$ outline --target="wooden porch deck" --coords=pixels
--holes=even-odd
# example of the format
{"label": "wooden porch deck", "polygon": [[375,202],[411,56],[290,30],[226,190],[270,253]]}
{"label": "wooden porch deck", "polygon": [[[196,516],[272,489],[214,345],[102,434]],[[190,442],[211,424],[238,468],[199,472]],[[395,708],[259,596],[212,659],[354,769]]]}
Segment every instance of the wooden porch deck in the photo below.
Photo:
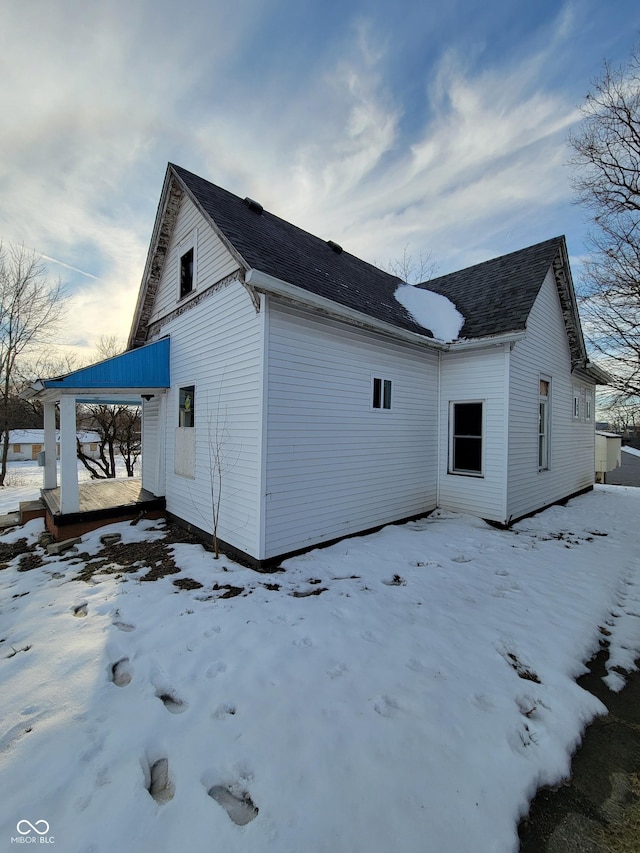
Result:
{"label": "wooden porch deck", "polygon": [[109,523],[133,519],[140,515],[155,518],[163,515],[166,503],[164,497],[158,497],[143,488],[139,478],[129,478],[121,480],[102,480],[79,484],[79,512],[62,514],[60,503],[60,488],[42,490],[41,494],[45,509],[45,524],[54,537],[59,539],[77,536]]}

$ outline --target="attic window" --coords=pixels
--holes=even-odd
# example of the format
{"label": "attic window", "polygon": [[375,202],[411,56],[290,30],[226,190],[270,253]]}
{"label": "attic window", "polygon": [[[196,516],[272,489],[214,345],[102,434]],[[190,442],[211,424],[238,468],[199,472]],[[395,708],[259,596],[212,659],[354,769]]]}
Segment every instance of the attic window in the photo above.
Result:
{"label": "attic window", "polygon": [[262,214],[264,209],[262,205],[258,202],[254,200],[249,197],[245,197],[244,200],[245,205],[253,212],[258,214],[258,216]]}
{"label": "attic window", "polygon": [[194,248],[192,247],[182,255],[180,259],[180,298],[183,298],[193,290],[194,266]]}

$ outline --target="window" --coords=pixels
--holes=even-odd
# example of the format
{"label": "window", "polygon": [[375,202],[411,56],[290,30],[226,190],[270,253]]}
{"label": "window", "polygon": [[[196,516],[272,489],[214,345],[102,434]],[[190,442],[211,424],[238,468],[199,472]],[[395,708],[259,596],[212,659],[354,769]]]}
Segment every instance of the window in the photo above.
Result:
{"label": "window", "polygon": [[195,407],[195,387],[193,385],[183,387],[179,389],[179,427],[194,427]]}
{"label": "window", "polygon": [[482,464],[483,402],[451,403],[450,424],[451,433],[450,444],[450,473],[456,473],[477,476],[482,475],[483,468]]}
{"label": "window", "polygon": [[97,451],[98,448],[97,443],[90,443],[89,448],[91,453]]}
{"label": "window", "polygon": [[591,421],[592,417],[592,394],[587,391],[585,406],[585,417],[587,421]]}
{"label": "window", "polygon": [[21,451],[21,445],[19,444],[14,444],[13,447],[13,452],[16,453],[20,453]]}
{"label": "window", "polygon": [[572,408],[573,419],[576,420],[580,419],[580,391],[574,387],[573,392],[573,410]]}
{"label": "window", "polygon": [[180,259],[180,298],[182,299],[193,290],[194,256],[194,248],[192,247],[182,255]]}
{"label": "window", "polygon": [[379,410],[391,410],[392,382],[391,380],[377,377],[373,377],[372,392],[372,408]]}
{"label": "window", "polygon": [[539,417],[538,440],[538,464],[539,470],[549,470],[549,427],[550,383],[549,379],[540,378],[539,383]]}

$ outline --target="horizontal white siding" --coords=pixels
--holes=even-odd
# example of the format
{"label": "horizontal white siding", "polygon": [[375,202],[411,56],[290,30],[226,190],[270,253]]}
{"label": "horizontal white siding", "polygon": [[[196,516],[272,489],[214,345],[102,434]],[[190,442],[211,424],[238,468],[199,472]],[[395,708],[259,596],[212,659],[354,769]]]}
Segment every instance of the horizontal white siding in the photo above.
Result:
{"label": "horizontal white siding", "polygon": [[[265,501],[265,558],[277,555],[433,509],[436,500],[437,356],[426,349],[401,343],[271,301],[269,310],[266,490]],[[392,380],[392,411],[371,410],[371,375]]]}
{"label": "horizontal white siding", "polygon": [[159,422],[160,396],[155,396],[148,400],[143,400],[142,407],[142,487],[155,495],[164,495],[164,484],[158,483],[158,456],[160,449],[158,444],[159,432]]}
{"label": "horizontal white siding", "polygon": [[[585,388],[584,384],[574,379],[571,374],[570,353],[559,299],[553,275],[550,271],[533,306],[528,322],[526,338],[516,344],[511,355],[511,380],[509,429],[508,517],[517,518],[591,485],[594,480],[594,422],[574,422],[573,415],[573,387]],[[538,471],[538,429],[539,379],[541,373],[551,377],[550,430],[550,470]]]}
{"label": "horizontal white siding", "polygon": [[[188,240],[197,230],[193,294],[194,296],[224,278],[238,268],[238,264],[212,228],[204,219],[196,207],[188,197],[183,196],[170,242],[160,282],[157,290],[151,322],[163,317],[176,308],[179,301],[179,260],[187,246],[181,252],[181,243]],[[183,302],[188,302],[188,296]]]}
{"label": "horizontal white siding", "polygon": [[[171,388],[166,401],[166,495],[168,511],[208,532],[213,531],[211,481],[212,445],[221,440],[223,460],[222,493],[218,537],[254,557],[258,557],[261,389],[262,340],[261,321],[245,288],[238,282],[232,282],[195,308],[174,319],[162,329],[171,336]],[[195,385],[195,479],[175,474],[174,441],[178,422],[178,388]]]}
{"label": "horizontal white siding", "polygon": [[[472,514],[495,521],[504,521],[506,495],[505,448],[507,365],[508,354],[502,346],[485,349],[454,353],[443,353],[441,363],[440,468],[439,504],[441,508]],[[450,448],[449,423],[451,402],[483,402],[483,476],[479,477],[448,473]]]}

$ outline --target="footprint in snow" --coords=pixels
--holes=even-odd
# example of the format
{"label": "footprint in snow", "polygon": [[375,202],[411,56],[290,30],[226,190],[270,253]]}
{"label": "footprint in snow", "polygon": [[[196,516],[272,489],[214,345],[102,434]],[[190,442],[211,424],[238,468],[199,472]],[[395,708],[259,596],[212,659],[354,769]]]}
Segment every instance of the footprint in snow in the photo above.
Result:
{"label": "footprint in snow", "polygon": [[213,711],[212,716],[213,718],[218,720],[223,719],[228,716],[236,715],[236,708],[234,705],[225,703],[220,705]]}
{"label": "footprint in snow", "polygon": [[390,718],[396,715],[396,714],[400,709],[396,700],[386,695],[384,695],[374,701],[374,709],[381,717]]}
{"label": "footprint in snow", "polygon": [[159,804],[163,804],[173,799],[175,792],[175,786],[171,779],[169,772],[168,758],[160,758],[153,763],[149,769],[150,777],[148,791],[155,801]]}
{"label": "footprint in snow", "polygon": [[188,703],[180,698],[176,693],[169,689],[165,690],[161,689],[157,689],[155,695],[161,700],[168,711],[173,714],[180,714],[185,712],[188,707]]}
{"label": "footprint in snow", "polygon": [[255,819],[259,811],[258,807],[254,804],[248,792],[235,793],[228,787],[220,785],[215,785],[208,789],[208,795],[224,809],[230,818],[236,825],[243,826]]}
{"label": "footprint in snow", "polygon": [[426,672],[426,668],[424,664],[419,660],[415,658],[411,658],[406,664],[407,667],[415,672],[419,673]]}
{"label": "footprint in snow", "polygon": [[474,705],[480,709],[484,711],[490,711],[493,709],[494,705],[491,699],[486,695],[482,693],[477,693],[473,695],[471,700]]}
{"label": "footprint in snow", "polygon": [[340,663],[335,666],[327,670],[327,674],[331,679],[335,679],[340,677],[349,670],[345,663]]}
{"label": "footprint in snow", "polygon": [[361,638],[369,642],[376,643],[380,642],[379,641],[377,635],[373,632],[368,630],[361,633]]}
{"label": "footprint in snow", "polygon": [[297,647],[306,647],[308,648],[313,646],[313,641],[307,636],[295,639],[292,644]]}
{"label": "footprint in snow", "polygon": [[72,608],[73,615],[76,617],[86,617],[88,614],[88,602],[85,601],[73,607]]}
{"label": "footprint in snow", "polygon": [[227,664],[221,661],[218,661],[210,666],[205,673],[206,677],[211,678],[215,678],[219,675],[227,671]]}
{"label": "footprint in snow", "polygon": [[119,620],[112,622],[113,626],[124,632],[130,632],[135,630],[135,626],[131,624]]}
{"label": "footprint in snow", "polygon": [[126,686],[131,682],[133,675],[133,670],[127,657],[124,657],[110,665],[110,673],[111,681],[117,686],[122,687]]}

